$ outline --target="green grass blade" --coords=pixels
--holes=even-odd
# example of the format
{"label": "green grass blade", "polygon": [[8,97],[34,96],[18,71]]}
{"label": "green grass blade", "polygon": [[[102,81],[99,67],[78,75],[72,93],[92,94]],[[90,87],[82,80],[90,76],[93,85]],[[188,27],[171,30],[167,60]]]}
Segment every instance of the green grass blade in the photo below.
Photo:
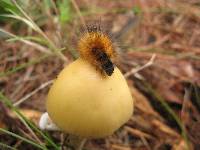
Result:
{"label": "green grass blade", "polygon": [[0,149],[4,149],[17,150],[17,149],[10,146],[6,144],[0,142]]}
{"label": "green grass blade", "polygon": [[60,14],[59,18],[61,23],[65,23],[71,20],[72,18],[72,14],[71,10],[72,12],[70,0],[64,0],[62,1],[58,1],[58,5]]}
{"label": "green grass blade", "polygon": [[25,121],[28,125],[42,136],[47,142],[57,150],[61,149],[49,138],[51,137],[48,137],[39,129],[30,121],[15,107],[13,105],[9,99],[0,92],[0,101],[2,101],[7,107],[11,109]]}
{"label": "green grass blade", "polygon": [[39,37],[32,36],[28,36],[24,37],[16,36],[18,37],[12,37],[6,40],[6,41],[11,42],[19,41],[24,40],[34,41],[35,42],[43,45],[48,46],[48,42],[44,39]]}
{"label": "green grass blade", "polygon": [[41,145],[36,143],[33,141],[23,137],[12,132],[6,130],[2,128],[0,128],[0,131],[5,133],[6,134],[7,134],[21,140],[36,147],[43,150],[48,150],[43,146]]}
{"label": "green grass blade", "polygon": [[16,13],[18,13],[19,12],[15,5],[12,4],[10,0],[0,0],[0,14],[5,13],[9,13],[10,10]]}
{"label": "green grass blade", "polygon": [[36,31],[37,31],[37,29],[33,23],[27,19],[17,15],[5,14],[1,14],[0,17],[11,18],[24,22],[26,24],[31,28]]}
{"label": "green grass blade", "polygon": [[43,56],[42,56],[37,59],[30,60],[29,62],[21,64],[16,67],[14,67],[4,72],[0,72],[0,77],[2,77],[10,75],[14,73],[15,73],[20,70],[25,69],[25,68],[35,64],[39,63],[44,60],[50,56],[52,55],[47,55],[47,54]]}
{"label": "green grass blade", "polygon": [[[39,63],[43,61],[49,57],[54,56],[53,54],[44,54],[44,55],[36,59],[33,59],[26,63],[21,64],[16,67],[14,67],[10,69],[3,72],[0,72],[0,77],[4,77],[12,74],[17,72],[18,71],[22,70],[32,65]],[[61,51],[62,51],[66,49],[64,48],[62,49],[58,50]]]}
{"label": "green grass blade", "polygon": [[59,146],[58,146],[53,142],[51,138],[46,135],[39,129],[30,121],[28,120],[24,117],[23,119],[28,123],[30,127],[40,134],[45,140],[55,148],[55,150],[60,150]]}

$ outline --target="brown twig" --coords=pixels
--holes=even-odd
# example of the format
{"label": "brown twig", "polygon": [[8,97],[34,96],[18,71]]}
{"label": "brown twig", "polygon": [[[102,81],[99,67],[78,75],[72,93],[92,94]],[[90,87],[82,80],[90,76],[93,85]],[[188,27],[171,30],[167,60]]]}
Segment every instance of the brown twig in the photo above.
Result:
{"label": "brown twig", "polygon": [[144,65],[138,68],[134,68],[129,71],[130,72],[125,73],[125,75],[123,75],[127,78],[131,75],[136,73],[152,65],[154,62],[156,55],[157,54],[153,54],[150,60]]}
{"label": "brown twig", "polygon": [[28,94],[26,95],[22,98],[13,104],[14,106],[18,106],[29,98],[36,93],[42,89],[48,86],[53,83],[53,80],[49,80],[51,81],[48,81],[44,83],[34,90]]}

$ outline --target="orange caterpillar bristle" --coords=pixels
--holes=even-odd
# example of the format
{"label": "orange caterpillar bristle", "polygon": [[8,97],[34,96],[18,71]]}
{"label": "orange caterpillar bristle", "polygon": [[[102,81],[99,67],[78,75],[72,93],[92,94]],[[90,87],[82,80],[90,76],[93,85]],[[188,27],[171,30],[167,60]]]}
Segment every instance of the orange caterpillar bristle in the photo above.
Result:
{"label": "orange caterpillar bristle", "polygon": [[113,45],[110,39],[107,34],[103,33],[100,28],[100,27],[95,26],[91,26],[87,28],[87,32],[83,34],[78,44],[78,48],[80,53],[80,57],[81,57],[89,62],[100,70],[105,72],[107,75],[111,76],[114,70],[114,65],[111,60],[115,58],[115,53]]}

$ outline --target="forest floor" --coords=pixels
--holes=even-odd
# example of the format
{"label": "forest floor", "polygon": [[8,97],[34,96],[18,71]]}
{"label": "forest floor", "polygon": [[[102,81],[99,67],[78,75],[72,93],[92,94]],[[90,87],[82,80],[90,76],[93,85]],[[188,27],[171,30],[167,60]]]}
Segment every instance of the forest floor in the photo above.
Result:
{"label": "forest floor", "polygon": [[[59,132],[42,132],[35,128],[38,124],[41,114],[46,111],[45,106],[45,99],[52,81],[64,67],[76,59],[78,55],[77,50],[77,42],[81,34],[81,29],[84,23],[92,22],[94,20],[101,20],[101,24],[105,30],[111,34],[114,41],[117,46],[116,51],[120,54],[116,64],[121,70],[126,78],[134,99],[134,113],[130,120],[113,135],[103,139],[89,140],[85,143],[84,149],[113,150],[129,150],[133,149],[142,150],[167,150],[200,149],[200,4],[199,0],[129,0],[125,1],[121,0],[103,0],[99,1],[79,0],[59,1],[55,4],[53,0],[41,1],[37,0],[17,3],[3,0],[0,4],[0,122],[0,129],[4,130],[0,134],[0,149],[14,149],[25,150],[40,149],[40,145],[46,144],[49,149],[56,149],[54,143],[58,145],[64,145],[63,149],[67,148],[63,140],[65,135]],[[16,136],[16,134],[38,143],[39,147]],[[43,133],[51,137],[49,142],[49,137],[44,137]],[[55,55],[56,50],[60,55]],[[22,12],[19,7],[23,9]]]}

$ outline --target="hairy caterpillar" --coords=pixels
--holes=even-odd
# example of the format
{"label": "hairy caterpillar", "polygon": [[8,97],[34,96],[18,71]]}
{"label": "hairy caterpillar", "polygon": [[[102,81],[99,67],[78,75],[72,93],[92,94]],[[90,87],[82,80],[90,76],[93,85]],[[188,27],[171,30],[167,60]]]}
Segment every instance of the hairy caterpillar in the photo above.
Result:
{"label": "hairy caterpillar", "polygon": [[115,53],[113,45],[111,40],[107,34],[103,32],[102,31],[100,25],[93,25],[91,26],[87,26],[87,30],[80,39],[79,43],[78,44],[78,49],[80,53],[80,57],[88,61],[93,65],[99,70],[102,72],[103,72],[109,76],[111,76],[114,70],[114,65],[112,61],[112,59],[114,59],[116,54]]}

